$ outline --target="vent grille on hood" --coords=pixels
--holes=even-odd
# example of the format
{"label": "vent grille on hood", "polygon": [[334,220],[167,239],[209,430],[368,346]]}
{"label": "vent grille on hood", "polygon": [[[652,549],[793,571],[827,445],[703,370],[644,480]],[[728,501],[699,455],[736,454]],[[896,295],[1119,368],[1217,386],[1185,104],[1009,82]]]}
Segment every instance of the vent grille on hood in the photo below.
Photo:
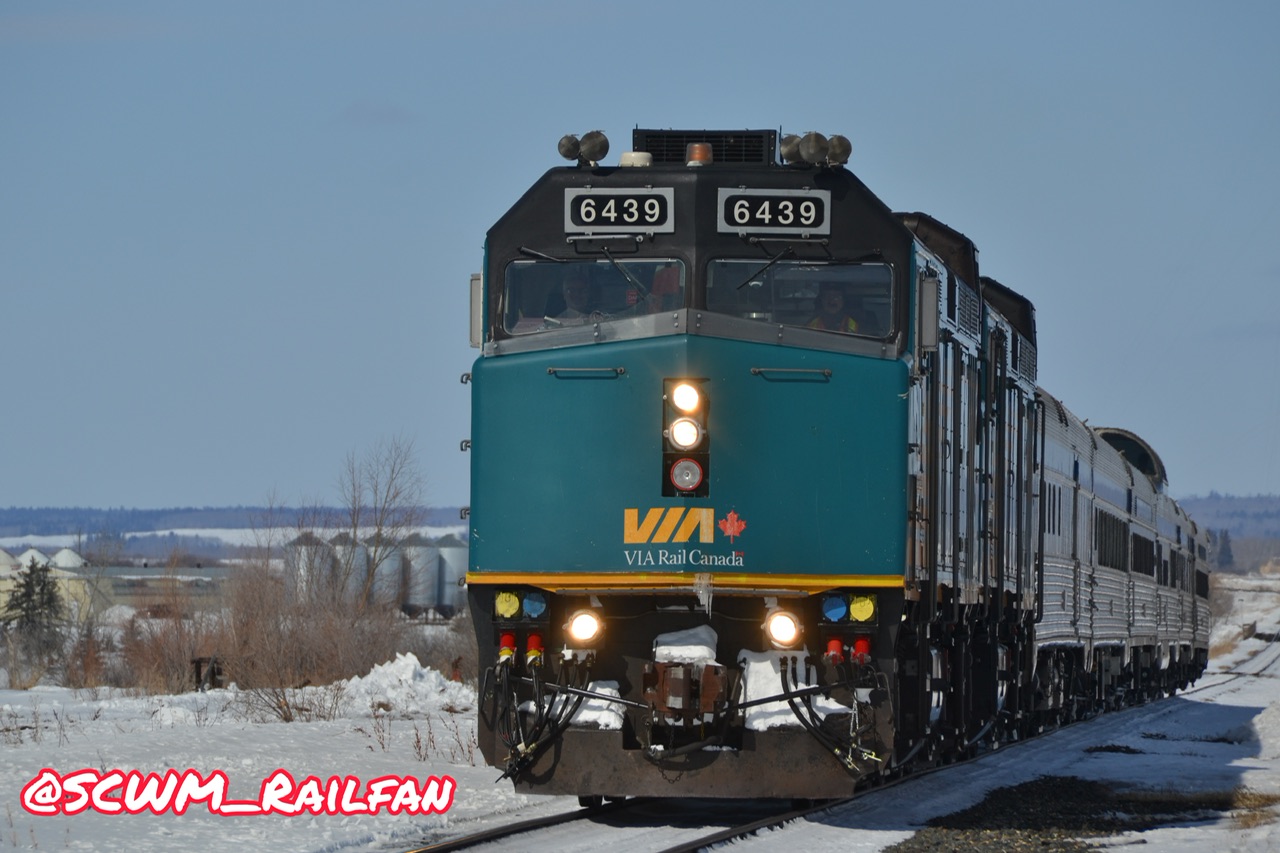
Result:
{"label": "vent grille on hood", "polygon": [[636,129],[633,133],[633,150],[651,153],[654,163],[685,163],[687,146],[691,143],[711,143],[714,162],[720,164],[754,164],[769,165],[776,164],[777,130],[749,130],[727,131],[650,130]]}

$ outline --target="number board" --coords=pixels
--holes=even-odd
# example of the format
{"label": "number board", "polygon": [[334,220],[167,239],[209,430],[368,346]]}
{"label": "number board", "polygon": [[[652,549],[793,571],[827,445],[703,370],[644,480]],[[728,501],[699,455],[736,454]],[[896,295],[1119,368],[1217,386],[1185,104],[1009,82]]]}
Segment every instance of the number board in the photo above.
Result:
{"label": "number board", "polygon": [[719,210],[718,231],[730,233],[773,233],[830,235],[830,192],[826,190],[789,190],[738,188],[720,188],[718,192]]}
{"label": "number board", "polygon": [[565,189],[565,233],[673,233],[675,229],[674,204],[674,188],[618,188]]}

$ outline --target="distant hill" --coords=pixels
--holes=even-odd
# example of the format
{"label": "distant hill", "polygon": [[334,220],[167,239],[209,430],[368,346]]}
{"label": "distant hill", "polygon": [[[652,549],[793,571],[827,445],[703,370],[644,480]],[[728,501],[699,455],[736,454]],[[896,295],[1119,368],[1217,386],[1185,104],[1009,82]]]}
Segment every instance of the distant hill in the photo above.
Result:
{"label": "distant hill", "polygon": [[1246,539],[1280,539],[1280,496],[1275,495],[1244,497],[1229,496],[1212,492],[1206,497],[1189,497],[1177,501],[1199,525],[1216,531],[1227,530],[1233,540]]}
{"label": "distant hill", "polygon": [[[151,509],[37,508],[0,508],[0,537],[118,534],[181,529],[248,529],[260,526],[268,515],[287,524],[298,516],[300,509],[279,507],[269,510],[262,506],[220,507]],[[427,526],[452,526],[461,523],[457,507],[424,509]],[[306,511],[314,515],[313,508]]]}
{"label": "distant hill", "polygon": [[1211,566],[1217,570],[1238,573],[1271,572],[1280,567],[1280,496],[1264,495],[1245,497],[1229,496],[1212,492],[1206,497],[1190,497],[1178,501],[1203,530],[1208,530],[1211,554]]}

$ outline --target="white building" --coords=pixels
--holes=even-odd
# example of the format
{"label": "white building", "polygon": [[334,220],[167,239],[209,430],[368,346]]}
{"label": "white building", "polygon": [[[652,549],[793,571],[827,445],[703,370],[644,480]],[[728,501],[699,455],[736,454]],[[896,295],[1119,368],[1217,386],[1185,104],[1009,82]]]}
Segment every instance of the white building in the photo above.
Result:
{"label": "white building", "polygon": [[88,562],[84,558],[71,548],[63,548],[54,554],[49,563],[52,567],[70,570],[76,570],[88,567]]}

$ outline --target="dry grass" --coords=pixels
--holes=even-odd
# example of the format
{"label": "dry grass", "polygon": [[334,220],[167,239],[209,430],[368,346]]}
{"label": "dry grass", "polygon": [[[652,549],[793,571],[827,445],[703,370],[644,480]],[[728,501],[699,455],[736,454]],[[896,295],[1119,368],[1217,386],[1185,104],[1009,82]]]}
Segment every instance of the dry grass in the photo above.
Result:
{"label": "dry grass", "polygon": [[341,709],[341,692],[304,690],[313,685],[332,685],[347,678],[368,673],[375,666],[395,658],[410,642],[408,628],[395,611],[373,605],[360,604],[358,599],[327,597],[323,600],[298,595],[263,568],[248,569],[233,583],[222,631],[216,650],[227,678],[237,683],[256,710],[287,722],[297,719],[330,719]]}
{"label": "dry grass", "polygon": [[1234,652],[1241,638],[1237,637],[1227,641],[1221,642],[1211,645],[1209,650],[1210,658],[1217,658],[1228,655]]}
{"label": "dry grass", "polygon": [[177,693],[196,689],[193,658],[217,658],[226,683],[236,682],[253,714],[288,721],[332,718],[341,711],[343,698],[339,683],[392,659],[413,643],[407,626],[394,610],[359,603],[355,598],[327,597],[323,600],[300,596],[264,567],[245,567],[229,585],[221,611],[197,611],[179,583],[172,585],[165,599],[152,608],[150,616],[137,615],[126,628],[122,645],[129,684],[146,693]]}
{"label": "dry grass", "polygon": [[1179,815],[1193,815],[1203,812],[1216,812],[1230,816],[1233,826],[1239,829],[1249,829],[1270,824],[1276,820],[1277,814],[1272,808],[1280,803],[1280,794],[1263,793],[1243,786],[1238,786],[1229,790],[1192,792],[1161,790],[1148,790],[1126,791],[1120,798],[1125,804],[1140,804],[1166,817],[1169,822],[1174,822]]}
{"label": "dry grass", "polygon": [[196,610],[191,597],[184,584],[175,581],[166,585],[164,594],[147,613],[136,613],[125,628],[121,645],[129,684],[146,693],[180,693],[195,688],[192,658],[210,655],[217,646],[222,630],[222,618],[219,614]]}
{"label": "dry grass", "polygon": [[1273,823],[1277,816],[1273,808],[1280,802],[1280,794],[1266,794],[1246,788],[1236,788],[1232,793],[1232,822],[1238,829],[1250,829]]}

